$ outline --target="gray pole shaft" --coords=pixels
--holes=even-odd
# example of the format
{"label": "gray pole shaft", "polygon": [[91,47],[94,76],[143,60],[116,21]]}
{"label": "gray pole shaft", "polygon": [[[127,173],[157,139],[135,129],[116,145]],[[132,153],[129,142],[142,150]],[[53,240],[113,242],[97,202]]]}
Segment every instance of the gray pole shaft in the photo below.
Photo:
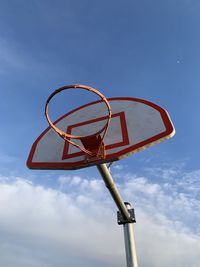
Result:
{"label": "gray pole shaft", "polygon": [[[125,245],[126,257],[127,267],[138,267],[137,257],[135,244],[134,233],[134,228],[133,223],[127,223],[123,225],[124,229],[124,237]],[[127,208],[131,208],[131,207],[128,203]]]}
{"label": "gray pole shaft", "polygon": [[[112,197],[116,204],[124,219],[128,220],[130,217],[129,211],[127,210],[131,208],[130,204],[124,204],[124,203],[120,194],[106,165],[107,164],[99,164],[101,165],[97,165],[97,167],[104,181],[106,186],[110,192]],[[126,223],[122,226],[124,227],[124,235],[125,247],[126,255],[127,267],[138,267],[137,257],[136,252],[134,236],[133,227],[133,223]]]}
{"label": "gray pole shaft", "polygon": [[107,164],[99,164],[101,165],[97,165],[97,167],[104,181],[106,186],[110,192],[118,208],[122,215],[125,219],[129,219],[130,217],[130,215],[126,206],[123,201],[121,196],[114,182],[109,170],[108,169],[106,165]]}

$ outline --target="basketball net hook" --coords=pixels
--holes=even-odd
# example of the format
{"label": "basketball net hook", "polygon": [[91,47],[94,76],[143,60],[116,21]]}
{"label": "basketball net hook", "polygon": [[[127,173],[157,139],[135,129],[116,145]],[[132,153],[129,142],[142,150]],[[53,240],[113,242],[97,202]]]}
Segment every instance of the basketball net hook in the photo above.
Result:
{"label": "basketball net hook", "polygon": [[[105,158],[105,145],[103,141],[106,135],[111,119],[112,114],[111,109],[111,107],[106,97],[97,90],[91,87],[85,85],[77,84],[72,84],[74,85],[70,85],[64,86],[55,90],[48,98],[45,105],[45,116],[50,126],[59,136],[72,145],[76,147],[82,151],[86,154],[86,161],[93,161],[100,158]],[[57,127],[55,125],[51,120],[48,113],[48,107],[50,102],[54,96],[62,91],[66,90],[70,90],[68,89],[80,89],[87,90],[94,93],[100,97],[105,104],[107,108],[108,113],[105,125],[97,132],[94,134],[86,136],[82,136],[72,135],[65,132],[61,130]],[[84,146],[81,146],[70,139],[79,139],[83,145]]]}

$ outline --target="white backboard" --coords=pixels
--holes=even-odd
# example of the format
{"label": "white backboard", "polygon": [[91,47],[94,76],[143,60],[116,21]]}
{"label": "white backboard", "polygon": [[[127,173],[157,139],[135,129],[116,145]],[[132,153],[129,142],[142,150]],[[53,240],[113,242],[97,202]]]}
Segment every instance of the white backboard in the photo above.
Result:
{"label": "white backboard", "polygon": [[[106,155],[105,159],[95,162],[85,162],[85,154],[77,148],[61,138],[52,128],[48,127],[37,139],[34,143],[27,161],[27,167],[34,169],[77,169],[102,163],[115,161],[132,154],[171,137],[175,134],[175,130],[167,112],[162,108],[155,104],[145,100],[135,98],[121,97],[108,99],[112,109],[112,119],[107,133],[104,140]],[[89,135],[94,133],[104,125],[106,120],[105,115],[105,104],[101,101],[96,101],[80,107],[64,115],[54,123],[61,130],[74,135]]]}

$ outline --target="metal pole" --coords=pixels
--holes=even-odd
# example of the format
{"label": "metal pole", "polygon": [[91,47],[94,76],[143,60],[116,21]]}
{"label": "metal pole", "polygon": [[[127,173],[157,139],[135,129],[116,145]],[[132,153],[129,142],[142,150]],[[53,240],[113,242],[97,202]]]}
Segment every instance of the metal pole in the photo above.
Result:
{"label": "metal pole", "polygon": [[[118,218],[118,222],[119,224],[123,224],[124,230],[124,237],[125,245],[126,257],[127,267],[138,267],[137,257],[136,252],[134,236],[133,227],[133,222],[135,222],[134,212],[133,208],[131,211],[131,206],[128,202],[124,203],[120,194],[115,184],[110,172],[107,167],[106,164],[99,164],[101,165],[97,165],[97,167],[104,181],[106,186],[110,192],[112,197],[116,204],[119,210]],[[122,218],[119,218],[121,214]],[[134,214],[131,216],[132,212]]]}
{"label": "metal pole", "polygon": [[130,217],[130,215],[125,204],[124,203],[120,194],[115,184],[110,172],[107,167],[106,164],[99,164],[101,165],[97,165],[97,167],[104,181],[106,186],[110,192],[119,210],[124,218],[128,220]]}
{"label": "metal pole", "polygon": [[[123,223],[124,233],[125,249],[126,253],[126,257],[127,267],[138,267],[137,257],[135,244],[134,233],[134,228],[133,223],[125,223],[124,225]],[[127,204],[127,208],[131,208],[130,204]]]}

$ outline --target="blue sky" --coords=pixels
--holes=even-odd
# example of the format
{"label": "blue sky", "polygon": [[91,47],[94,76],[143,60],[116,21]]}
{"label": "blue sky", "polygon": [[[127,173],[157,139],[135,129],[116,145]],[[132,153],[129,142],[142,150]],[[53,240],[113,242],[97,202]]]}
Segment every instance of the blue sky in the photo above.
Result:
{"label": "blue sky", "polygon": [[[197,267],[200,249],[199,205],[200,173],[198,154],[198,148],[200,132],[199,122],[200,46],[200,2],[196,0],[148,0],[99,1],[91,0],[43,1],[2,0],[0,4],[0,73],[1,95],[0,101],[1,121],[0,157],[0,230],[1,234],[0,243],[0,265],[5,267],[20,266],[42,267],[51,266],[121,266],[125,264],[122,230],[116,223],[115,208],[95,168],[90,168],[77,171],[35,171],[26,169],[26,160],[32,143],[47,126],[44,114],[44,105],[47,97],[55,89],[66,84],[79,83],[95,87],[108,97],[125,96],[147,99],[163,107],[169,112],[176,129],[176,135],[171,139],[113,165],[112,173],[125,199],[135,204],[137,223],[135,227],[139,262],[139,266],[148,267],[169,266],[180,267]],[[75,104],[66,102],[68,111]],[[81,99],[74,98],[78,106]]]}

